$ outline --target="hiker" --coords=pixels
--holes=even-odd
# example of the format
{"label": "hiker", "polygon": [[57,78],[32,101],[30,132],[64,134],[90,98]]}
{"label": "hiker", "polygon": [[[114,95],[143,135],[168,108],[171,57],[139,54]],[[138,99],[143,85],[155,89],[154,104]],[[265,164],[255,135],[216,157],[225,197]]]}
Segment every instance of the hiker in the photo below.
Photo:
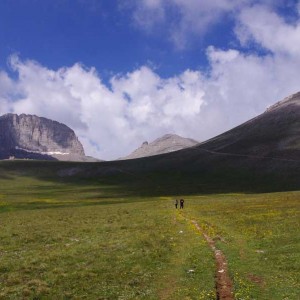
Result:
{"label": "hiker", "polygon": [[176,199],[175,202],[175,207],[177,210],[178,206],[178,199]]}
{"label": "hiker", "polygon": [[183,209],[184,205],[184,199],[180,199],[180,209]]}

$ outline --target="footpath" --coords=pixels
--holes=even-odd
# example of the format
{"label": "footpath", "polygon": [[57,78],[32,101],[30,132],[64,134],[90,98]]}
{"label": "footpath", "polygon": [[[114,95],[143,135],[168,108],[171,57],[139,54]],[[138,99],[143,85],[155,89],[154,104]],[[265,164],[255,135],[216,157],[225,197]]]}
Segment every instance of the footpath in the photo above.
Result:
{"label": "footpath", "polygon": [[221,250],[217,249],[215,242],[199,225],[195,220],[188,219],[183,214],[182,216],[185,220],[193,224],[198,231],[202,234],[214,254],[216,265],[215,281],[217,300],[234,300],[233,285],[229,275],[227,261],[225,256]]}

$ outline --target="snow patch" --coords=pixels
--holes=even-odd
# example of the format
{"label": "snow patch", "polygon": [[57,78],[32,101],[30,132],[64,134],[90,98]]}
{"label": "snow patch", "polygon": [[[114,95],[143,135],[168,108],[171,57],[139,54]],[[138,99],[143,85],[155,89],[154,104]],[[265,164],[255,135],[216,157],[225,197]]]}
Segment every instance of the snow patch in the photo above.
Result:
{"label": "snow patch", "polygon": [[46,155],[68,155],[71,153],[67,152],[53,151],[45,152],[35,151],[26,149],[16,146],[15,148],[16,150],[20,150],[30,153],[34,153]]}

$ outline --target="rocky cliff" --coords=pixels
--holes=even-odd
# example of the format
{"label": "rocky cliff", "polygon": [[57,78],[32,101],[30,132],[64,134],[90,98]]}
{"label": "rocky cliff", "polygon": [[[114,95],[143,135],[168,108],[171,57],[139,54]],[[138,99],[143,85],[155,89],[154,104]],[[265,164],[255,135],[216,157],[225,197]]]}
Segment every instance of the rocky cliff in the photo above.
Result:
{"label": "rocky cliff", "polygon": [[84,160],[85,155],[83,147],[72,129],[61,123],[44,118],[32,115],[20,114],[22,115],[11,114],[7,114],[0,117],[0,158],[3,159],[11,157],[20,158],[45,159],[72,160]]}
{"label": "rocky cliff", "polygon": [[129,155],[121,159],[131,159],[156,155],[172,152],[186,148],[191,147],[199,143],[199,142],[196,141],[192,139],[186,138],[173,134],[167,134],[150,143],[146,142],[145,142],[137,149]]}

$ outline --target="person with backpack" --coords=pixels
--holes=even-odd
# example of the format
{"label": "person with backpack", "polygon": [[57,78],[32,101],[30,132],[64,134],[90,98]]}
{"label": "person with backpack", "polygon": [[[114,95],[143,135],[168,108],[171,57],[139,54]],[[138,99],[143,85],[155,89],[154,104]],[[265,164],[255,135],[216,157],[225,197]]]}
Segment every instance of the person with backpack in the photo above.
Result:
{"label": "person with backpack", "polygon": [[183,209],[184,207],[184,199],[180,199],[180,209]]}

